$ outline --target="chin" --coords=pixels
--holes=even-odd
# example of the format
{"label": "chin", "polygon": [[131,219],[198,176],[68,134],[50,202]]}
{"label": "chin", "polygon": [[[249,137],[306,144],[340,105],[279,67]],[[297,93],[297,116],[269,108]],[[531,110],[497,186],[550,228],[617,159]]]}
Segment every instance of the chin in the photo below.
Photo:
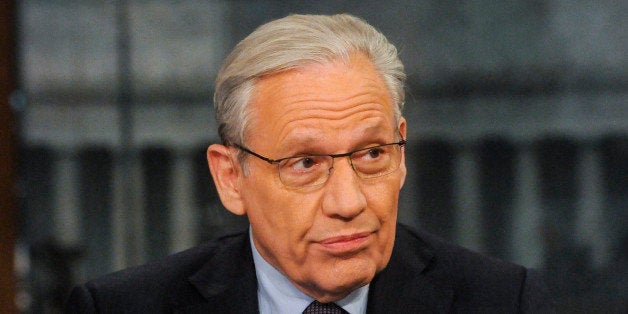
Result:
{"label": "chin", "polygon": [[321,303],[333,302],[344,298],[352,292],[357,289],[367,284],[371,281],[372,277],[371,279],[357,280],[345,282],[339,282],[329,283],[322,287],[319,287],[318,292],[313,295],[311,295]]}
{"label": "chin", "polygon": [[319,273],[320,277],[318,283],[318,288],[320,297],[316,297],[320,302],[329,301],[335,301],[343,298],[353,291],[369,283],[374,277],[379,270],[375,261],[369,260],[357,260],[348,259],[344,260],[340,260],[327,272]]}

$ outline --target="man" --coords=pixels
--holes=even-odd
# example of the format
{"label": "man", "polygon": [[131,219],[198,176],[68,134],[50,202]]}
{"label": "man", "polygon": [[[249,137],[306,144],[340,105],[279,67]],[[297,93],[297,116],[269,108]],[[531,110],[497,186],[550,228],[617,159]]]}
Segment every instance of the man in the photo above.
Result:
{"label": "man", "polygon": [[396,50],[383,35],[361,20],[348,15],[324,16],[293,15],[263,25],[236,46],[223,65],[217,77],[214,103],[222,145],[211,145],[207,152],[208,163],[222,203],[231,213],[248,216],[250,229],[150,264],[109,275],[75,288],[68,302],[68,312],[155,313],[163,312],[270,313],[374,313],[523,312],[539,310],[543,300],[536,281],[525,268],[481,256],[452,245],[424,232],[416,232],[397,224],[398,197],[406,176],[405,153],[407,122],[402,116],[404,72]]}

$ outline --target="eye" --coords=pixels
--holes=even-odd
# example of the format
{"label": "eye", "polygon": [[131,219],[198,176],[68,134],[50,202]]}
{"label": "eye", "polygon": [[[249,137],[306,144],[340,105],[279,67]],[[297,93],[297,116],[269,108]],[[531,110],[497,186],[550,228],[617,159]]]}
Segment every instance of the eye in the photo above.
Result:
{"label": "eye", "polygon": [[300,157],[296,157],[287,159],[281,164],[281,167],[292,172],[296,172],[300,173],[307,172],[311,171],[322,163],[323,163],[323,158],[315,156],[304,156]]}
{"label": "eye", "polygon": [[384,147],[371,147],[373,148],[369,148],[356,152],[353,156],[353,158],[365,161],[375,161],[383,157],[382,155],[386,153],[385,152]]}
{"label": "eye", "polygon": [[367,153],[368,153],[368,157],[372,158],[374,159],[379,157],[382,151],[382,148],[378,148],[373,148],[369,149]]}
{"label": "eye", "polygon": [[313,158],[309,157],[304,157],[300,159],[294,166],[306,169],[313,167],[315,164],[315,162]]}

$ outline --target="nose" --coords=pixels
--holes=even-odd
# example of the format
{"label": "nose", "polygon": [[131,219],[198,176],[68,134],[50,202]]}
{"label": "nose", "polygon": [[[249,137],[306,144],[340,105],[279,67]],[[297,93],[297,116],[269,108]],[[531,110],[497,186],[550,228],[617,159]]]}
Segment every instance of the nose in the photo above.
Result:
{"label": "nose", "polygon": [[329,177],[326,183],[322,203],[322,209],[324,214],[330,217],[340,218],[346,220],[350,219],[358,215],[365,210],[367,205],[366,198],[360,186],[359,179],[353,169],[348,158],[340,158],[335,160]]}

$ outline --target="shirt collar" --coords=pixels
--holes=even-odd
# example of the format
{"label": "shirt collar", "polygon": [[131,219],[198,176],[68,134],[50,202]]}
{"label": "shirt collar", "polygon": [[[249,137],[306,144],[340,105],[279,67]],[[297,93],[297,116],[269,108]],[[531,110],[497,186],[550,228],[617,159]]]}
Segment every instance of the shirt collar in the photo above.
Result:
{"label": "shirt collar", "polygon": [[[250,243],[252,250],[258,284],[258,298],[260,313],[301,313],[314,299],[298,289],[290,282],[288,278],[266,261],[259,253],[254,244],[251,230],[249,230]],[[366,308],[368,295],[369,285],[366,285],[353,291],[346,297],[335,302],[349,313],[354,314],[366,313]]]}

